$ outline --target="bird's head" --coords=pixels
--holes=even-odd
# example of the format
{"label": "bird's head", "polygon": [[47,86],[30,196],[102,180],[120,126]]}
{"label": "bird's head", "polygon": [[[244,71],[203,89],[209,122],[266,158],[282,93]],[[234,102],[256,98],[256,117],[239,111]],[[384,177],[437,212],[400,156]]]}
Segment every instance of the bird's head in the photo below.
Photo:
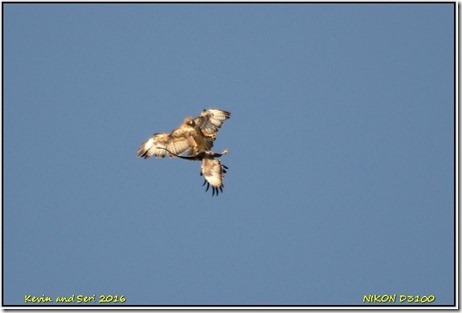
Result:
{"label": "bird's head", "polygon": [[194,126],[195,124],[194,119],[191,117],[189,116],[185,118],[183,122],[185,125]]}

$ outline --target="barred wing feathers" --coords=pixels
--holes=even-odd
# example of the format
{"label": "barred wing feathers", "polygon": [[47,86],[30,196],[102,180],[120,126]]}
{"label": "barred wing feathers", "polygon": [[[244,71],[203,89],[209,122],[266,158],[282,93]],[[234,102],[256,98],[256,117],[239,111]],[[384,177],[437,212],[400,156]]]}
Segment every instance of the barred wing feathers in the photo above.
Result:
{"label": "barred wing feathers", "polygon": [[204,181],[203,186],[206,185],[206,192],[212,187],[212,196],[217,195],[221,192],[223,192],[224,185],[223,183],[223,179],[226,173],[228,167],[221,163],[219,159],[222,155],[229,153],[228,149],[226,149],[221,153],[217,153],[209,151],[205,151],[193,156],[186,156],[178,155],[169,151],[168,152],[174,155],[179,158],[194,161],[202,161],[201,166],[201,170],[200,175],[204,177]]}
{"label": "barred wing feathers", "polygon": [[194,122],[196,126],[198,126],[204,136],[210,138],[215,139],[217,135],[219,130],[222,126],[225,120],[229,119],[231,115],[230,112],[225,111],[217,109],[210,109],[206,110],[204,109],[199,117],[195,118]]}
{"label": "barred wing feathers", "polygon": [[185,118],[184,122],[177,128],[173,130],[170,134],[164,133],[157,133],[141,145],[137,153],[139,157],[147,158],[152,156],[162,158],[167,155],[167,150],[176,154],[181,154],[191,150],[191,149],[195,147],[195,142],[194,137],[197,132],[195,128],[191,125],[193,121],[192,118]]}
{"label": "barred wing feathers", "polygon": [[152,137],[142,144],[137,152],[137,156],[145,158],[153,157],[164,158],[168,153],[166,149],[176,154],[180,154],[185,152],[191,149],[192,143],[192,138],[188,136],[177,137],[173,137],[172,135],[164,133],[157,133]]}
{"label": "barred wing feathers", "polygon": [[223,192],[223,186],[224,188],[223,179],[225,175],[227,167],[221,163],[219,159],[208,153],[202,160],[201,169],[201,174],[205,179],[203,185],[207,185],[206,192],[212,186],[212,196],[217,195],[221,192]]}

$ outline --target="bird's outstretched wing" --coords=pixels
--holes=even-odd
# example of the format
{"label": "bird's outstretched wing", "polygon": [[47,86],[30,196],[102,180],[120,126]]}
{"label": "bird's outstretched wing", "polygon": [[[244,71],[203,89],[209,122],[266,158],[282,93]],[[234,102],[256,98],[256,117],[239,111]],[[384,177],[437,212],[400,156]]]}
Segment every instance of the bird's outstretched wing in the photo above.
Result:
{"label": "bird's outstretched wing", "polygon": [[189,136],[185,136],[175,137],[170,134],[164,133],[157,133],[152,137],[147,140],[147,141],[142,144],[137,152],[137,156],[147,158],[154,156],[155,157],[161,158],[165,157],[168,153],[170,151],[176,154],[180,154],[185,152],[191,149],[192,143],[192,138]]}
{"label": "bird's outstretched wing", "polygon": [[201,175],[205,178],[203,185],[207,185],[206,190],[207,192],[211,186],[212,188],[212,196],[217,195],[221,192],[223,192],[223,186],[224,188],[223,179],[228,168],[224,165],[223,165],[219,159],[208,155],[202,159],[201,170]]}
{"label": "bird's outstretched wing", "polygon": [[174,154],[181,154],[189,151],[196,147],[196,143],[194,137],[196,136],[197,132],[193,124],[193,118],[185,118],[184,122],[170,133],[157,133],[141,145],[137,153],[138,157],[148,158],[152,156],[162,158],[166,156],[168,151],[172,152]]}
{"label": "bird's outstretched wing", "polygon": [[225,111],[218,109],[204,109],[201,113],[201,115],[195,118],[194,121],[195,125],[201,130],[202,135],[213,140],[215,139],[217,135],[219,130],[223,124],[223,122],[231,116],[230,112]]}
{"label": "bird's outstretched wing", "polygon": [[207,184],[206,189],[207,192],[212,185],[212,196],[217,195],[221,192],[223,192],[224,185],[223,183],[223,179],[226,173],[228,167],[222,164],[218,158],[225,154],[226,154],[230,151],[226,148],[222,153],[218,153],[209,151],[205,151],[195,155],[189,156],[179,155],[171,151],[167,150],[168,153],[173,155],[179,158],[188,160],[197,161],[202,161],[201,167],[201,171],[200,175],[204,177],[204,181],[203,186]]}

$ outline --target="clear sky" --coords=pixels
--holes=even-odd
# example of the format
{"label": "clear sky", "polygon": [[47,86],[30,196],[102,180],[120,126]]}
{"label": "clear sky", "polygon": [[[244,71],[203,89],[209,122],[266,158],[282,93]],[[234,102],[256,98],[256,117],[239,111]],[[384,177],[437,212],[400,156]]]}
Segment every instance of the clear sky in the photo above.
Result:
{"label": "clear sky", "polygon": [[[454,3],[431,4],[3,4],[4,24],[4,169],[4,305],[24,304],[25,295],[57,297],[76,295],[125,295],[127,305],[361,305],[366,294],[434,295],[436,305],[453,305],[454,293]],[[138,146],[156,132],[170,132],[188,115],[197,116],[202,109],[215,107],[232,112],[215,142],[215,151],[231,150],[221,161],[229,167],[223,194],[213,198],[202,186],[200,163],[176,159],[137,159]]]}

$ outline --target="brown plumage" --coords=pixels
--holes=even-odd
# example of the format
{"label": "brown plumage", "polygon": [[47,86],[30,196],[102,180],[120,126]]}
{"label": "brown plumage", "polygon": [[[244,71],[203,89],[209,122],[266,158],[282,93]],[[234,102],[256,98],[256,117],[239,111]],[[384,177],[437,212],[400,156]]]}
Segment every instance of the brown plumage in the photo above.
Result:
{"label": "brown plumage", "polygon": [[163,158],[167,155],[184,159],[191,160],[202,161],[201,168],[201,175],[205,178],[203,186],[207,184],[206,192],[212,186],[212,196],[217,195],[223,191],[223,178],[226,172],[227,167],[220,162],[219,157],[229,152],[226,148],[222,153],[211,152],[211,149],[219,131],[225,120],[230,118],[230,112],[215,109],[202,110],[201,115],[195,118],[190,117],[186,117],[181,125],[169,133],[157,133],[141,145],[137,153],[138,157],[148,158],[153,156]]}
{"label": "brown plumage", "polygon": [[[223,180],[224,177],[228,168],[227,166],[223,165],[219,159],[221,156],[228,153],[228,149],[226,149],[221,153],[217,153],[209,151],[204,151],[194,156],[184,156],[172,154],[180,158],[185,159],[191,160],[202,161],[201,167],[201,171],[200,175],[204,177],[204,181],[203,186],[207,184],[206,191],[208,191],[211,185],[212,189],[212,196],[217,195],[222,192],[224,187]],[[172,153],[170,151],[167,152]]]}
{"label": "brown plumage", "polygon": [[137,153],[138,157],[148,158],[153,156],[161,158],[165,157],[168,150],[170,157],[173,154],[194,156],[201,152],[211,150],[214,141],[224,121],[230,118],[230,113],[217,109],[204,109],[200,115],[196,118],[186,117],[181,125],[169,133],[157,133],[141,145]]}

